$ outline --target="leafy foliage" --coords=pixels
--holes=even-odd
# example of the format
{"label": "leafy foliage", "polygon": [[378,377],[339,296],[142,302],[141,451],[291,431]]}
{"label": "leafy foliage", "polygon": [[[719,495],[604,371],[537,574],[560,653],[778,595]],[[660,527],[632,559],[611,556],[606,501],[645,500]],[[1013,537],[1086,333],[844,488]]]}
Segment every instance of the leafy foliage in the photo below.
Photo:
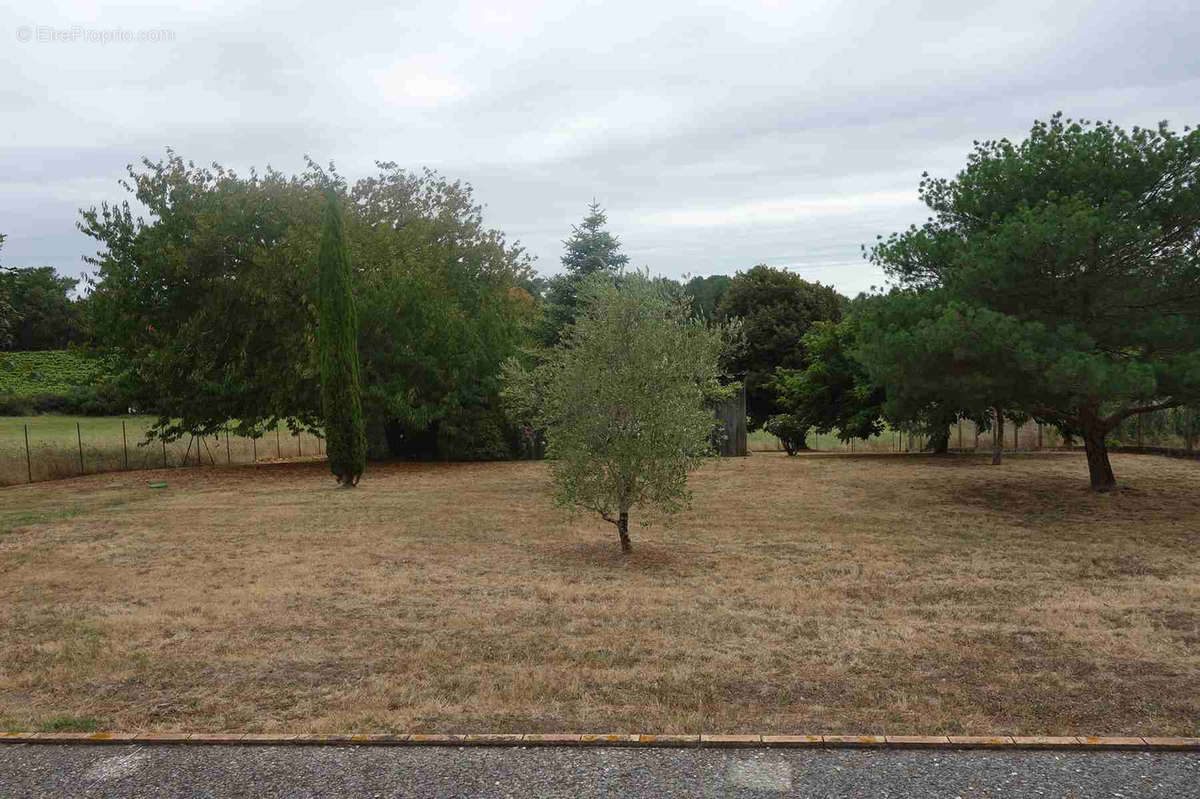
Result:
{"label": "leafy foliage", "polygon": [[241,176],[218,165],[204,170],[170,152],[164,162],[143,161],[124,185],[148,211],[148,221],[134,217],[127,202],[85,211],[80,227],[104,247],[92,261],[97,273],[93,293],[95,324],[100,341],[116,349],[125,365],[121,378],[138,405],[160,413],[158,435],[211,434],[233,419],[235,434],[250,435],[283,419],[294,428],[317,429],[321,418],[316,264],[325,191],[333,190],[341,200],[358,318],[364,417],[374,455],[409,452],[422,441],[437,441],[437,425],[469,408],[494,406],[499,389],[499,363],[521,343],[532,314],[532,300],[519,286],[531,274],[526,254],[485,225],[468,185],[448,181],[430,171],[413,174],[381,161],[378,174],[349,185],[332,169],[310,162],[306,172],[292,178],[273,170]]}
{"label": "leafy foliage", "polygon": [[877,364],[925,347],[923,359],[938,358],[938,371],[920,365],[921,358],[895,358],[902,371],[887,382],[887,389],[944,375],[951,391],[975,381],[981,390],[974,403],[1008,407],[1081,434],[1088,449],[1092,488],[1105,491],[1115,484],[1103,439],[1127,416],[1194,401],[1200,391],[1200,131],[1176,134],[1165,125],[1128,132],[1110,123],[1074,121],[1056,115],[1048,122],[1037,122],[1024,142],[992,141],[978,143],[955,180],[924,178],[919,195],[935,214],[928,223],[880,242],[870,256],[910,293],[935,292],[935,299],[893,299],[898,303],[924,303],[930,322],[911,335],[893,324],[879,340]]}
{"label": "leafy foliage", "polygon": [[0,268],[0,297],[5,297],[12,310],[8,326],[10,339],[6,347],[13,350],[50,350],[61,349],[84,340],[85,332],[81,300],[72,299],[70,295],[78,283],[77,279],[58,275],[52,267]]}
{"label": "leafy foliage", "polygon": [[722,321],[719,310],[721,300],[734,279],[727,275],[712,275],[705,277],[698,276],[690,278],[684,286],[685,293],[691,297],[691,311],[693,316],[711,323]]}
{"label": "leafy foliage", "polygon": [[111,380],[118,367],[114,358],[82,350],[60,350],[56,351],[27,351],[0,353],[0,415],[25,415],[35,413],[69,413],[85,415],[107,415],[127,412],[128,403]]}
{"label": "leafy foliage", "polygon": [[806,364],[806,356],[802,338],[814,323],[820,321],[837,321],[841,318],[843,298],[831,287],[809,282],[785,270],[759,265],[747,271],[737,273],[722,296],[718,307],[720,316],[725,319],[737,317],[743,320],[746,346],[724,365],[729,373],[746,376],[748,428],[752,430],[762,426],[769,417],[786,411],[777,403],[777,396],[772,386],[777,368],[798,369]]}
{"label": "leafy foliage", "polygon": [[63,393],[75,388],[89,386],[106,380],[117,366],[114,358],[94,355],[80,350],[55,350],[51,351],[27,351],[0,353],[0,392],[26,396],[38,394]]}
{"label": "leafy foliage", "polygon": [[[858,342],[858,323],[853,315],[839,322],[817,321],[802,339],[808,361],[804,369],[779,369],[774,387],[779,406],[785,410],[785,417],[796,432],[810,428],[819,433],[827,433],[836,430],[840,439],[869,438],[882,432],[886,394],[882,386],[871,379],[855,352]],[[770,420],[766,429],[782,439],[782,435],[772,430]],[[772,424],[778,428],[782,424],[777,421]]]}
{"label": "leafy foliage", "polygon": [[352,272],[342,228],[342,220],[337,195],[330,190],[327,197],[318,260],[320,291],[320,322],[318,332],[322,407],[329,466],[340,485],[356,486],[365,468],[366,444],[362,409],[358,347],[358,323],[351,283]]}
{"label": "leafy foliage", "polygon": [[548,431],[556,498],[561,505],[587,508],[617,526],[623,550],[629,550],[628,519],[631,509],[644,508],[670,514],[688,502],[687,475],[710,450],[710,436],[716,424],[708,400],[726,392],[718,383],[718,357],[722,344],[720,331],[692,321],[688,302],[667,295],[644,273],[627,274],[617,286],[607,274],[599,273],[583,280],[579,286],[580,317],[564,331],[563,339],[532,373],[514,359],[506,365],[507,394],[518,407],[536,415],[537,424]]}
{"label": "leafy foliage", "polygon": [[779,439],[788,455],[793,457],[799,451],[807,448],[805,441],[810,428],[801,416],[784,413],[769,417],[763,426],[764,430]]}
{"label": "leafy foliage", "polygon": [[[11,299],[6,288],[0,282],[0,349],[7,349],[12,341],[14,330],[19,320],[16,312],[11,303]],[[6,237],[4,234],[0,234],[0,248],[2,248]]]}

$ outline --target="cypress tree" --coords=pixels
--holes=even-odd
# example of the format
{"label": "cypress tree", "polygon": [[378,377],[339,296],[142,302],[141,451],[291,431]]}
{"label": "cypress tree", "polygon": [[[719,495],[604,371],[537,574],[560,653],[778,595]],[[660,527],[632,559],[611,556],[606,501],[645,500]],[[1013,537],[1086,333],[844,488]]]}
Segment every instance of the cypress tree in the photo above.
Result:
{"label": "cypress tree", "polygon": [[356,486],[365,467],[365,436],[361,400],[360,375],[357,342],[357,317],[351,287],[351,268],[343,232],[340,208],[335,194],[331,191],[327,196],[318,259],[320,312],[318,329],[321,379],[321,394],[330,469],[342,487]]}

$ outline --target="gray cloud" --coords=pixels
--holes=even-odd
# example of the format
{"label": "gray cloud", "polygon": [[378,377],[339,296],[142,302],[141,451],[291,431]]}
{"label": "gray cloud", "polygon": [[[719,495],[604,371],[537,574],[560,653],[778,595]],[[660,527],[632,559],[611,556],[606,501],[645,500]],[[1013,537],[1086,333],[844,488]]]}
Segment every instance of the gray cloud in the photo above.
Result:
{"label": "gray cloud", "polygon": [[[1058,111],[1145,126],[1167,117],[1179,128],[1200,118],[1200,70],[1195,49],[1200,23],[1187,2],[793,3],[763,1],[726,3],[434,3],[369,8],[275,3],[248,10],[179,5],[166,10],[135,6],[100,12],[90,5],[31,6],[27,16],[0,16],[0,65],[7,79],[0,89],[0,231],[10,235],[0,261],[10,266],[49,263],[74,274],[95,246],[74,230],[78,207],[123,198],[117,183],[128,163],[171,147],[195,161],[298,170],[305,152],[356,178],[380,158],[415,168],[428,165],[473,184],[491,222],[528,245],[543,272],[556,271],[562,241],[594,196],[604,204],[634,263],[668,275],[726,273],[761,262],[787,266],[852,294],[883,278],[860,258],[859,245],[925,217],[914,193],[922,170],[948,175],[960,168],[974,138],[1021,137],[1032,121]],[[171,31],[170,41],[109,43],[16,41],[18,26]]]}

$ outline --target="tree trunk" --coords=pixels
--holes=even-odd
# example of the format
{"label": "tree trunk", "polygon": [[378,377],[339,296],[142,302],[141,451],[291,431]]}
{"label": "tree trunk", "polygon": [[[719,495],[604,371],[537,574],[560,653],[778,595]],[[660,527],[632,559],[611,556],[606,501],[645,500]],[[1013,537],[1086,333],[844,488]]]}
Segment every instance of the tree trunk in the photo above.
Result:
{"label": "tree trunk", "polygon": [[1003,410],[997,406],[994,410],[993,432],[992,439],[992,465],[1000,465],[1002,461],[1004,427]]}
{"label": "tree trunk", "polygon": [[949,446],[950,434],[949,426],[934,428],[930,436],[928,447],[934,454],[947,454]]}
{"label": "tree trunk", "polygon": [[619,515],[617,527],[622,551],[623,555],[628,553],[632,550],[628,529],[628,512],[622,511]]}
{"label": "tree trunk", "polygon": [[1085,423],[1082,433],[1088,464],[1091,489],[1100,492],[1106,492],[1116,488],[1116,483],[1109,459],[1105,437],[1105,431],[1099,425]]}

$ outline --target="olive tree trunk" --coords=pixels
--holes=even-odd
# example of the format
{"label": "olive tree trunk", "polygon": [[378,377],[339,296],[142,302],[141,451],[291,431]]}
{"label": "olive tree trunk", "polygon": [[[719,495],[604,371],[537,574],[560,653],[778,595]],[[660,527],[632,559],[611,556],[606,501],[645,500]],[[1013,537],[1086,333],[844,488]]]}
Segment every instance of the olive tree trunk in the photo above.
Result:
{"label": "olive tree trunk", "polygon": [[627,511],[623,511],[619,513],[617,525],[621,548],[622,552],[627,554],[632,550],[631,542],[628,530],[628,525],[629,515]]}

